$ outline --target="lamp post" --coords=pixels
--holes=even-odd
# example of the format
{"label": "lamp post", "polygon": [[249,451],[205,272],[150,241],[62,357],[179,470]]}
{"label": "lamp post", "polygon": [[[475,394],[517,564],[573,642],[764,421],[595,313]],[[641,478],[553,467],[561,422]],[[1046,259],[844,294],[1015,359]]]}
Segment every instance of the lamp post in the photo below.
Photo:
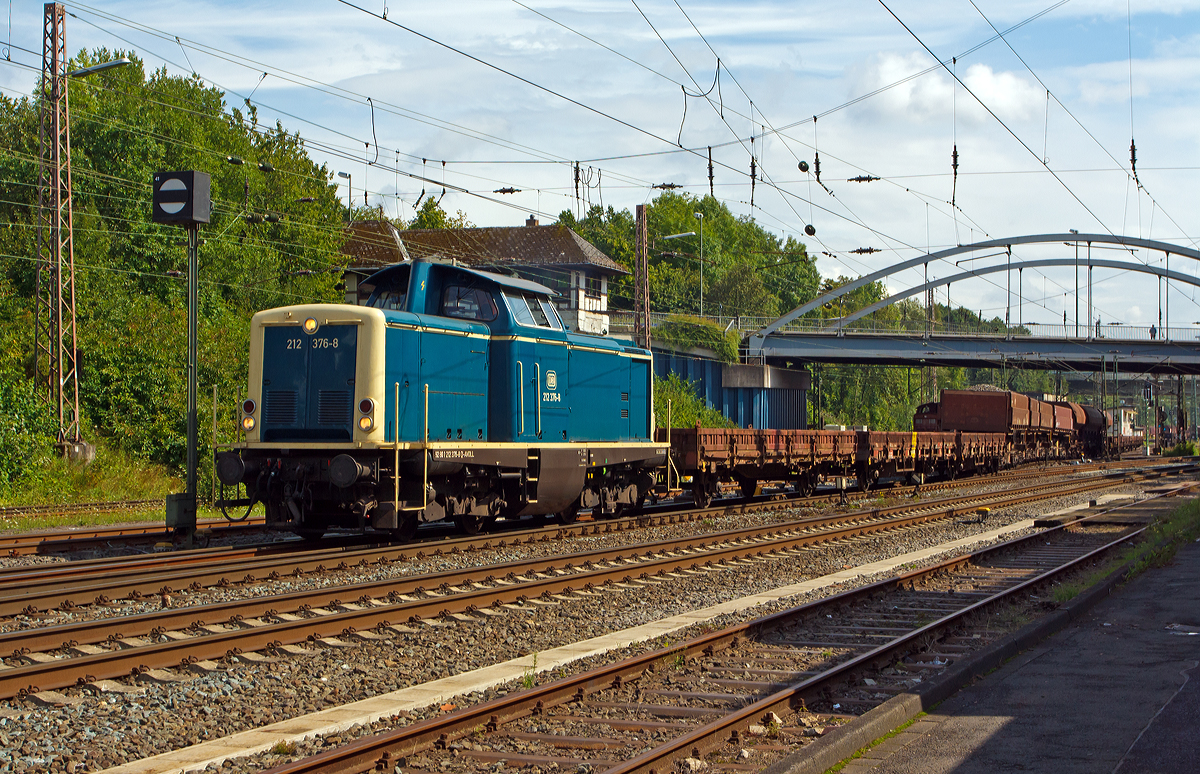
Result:
{"label": "lamp post", "polygon": [[113,68],[127,65],[131,63],[127,57],[104,62],[94,65],[69,71],[66,76],[74,78],[86,76]]}
{"label": "lamp post", "polygon": [[352,175],[351,173],[339,171],[336,176],[347,180],[348,192],[347,201],[348,199],[348,220],[351,220],[352,206]]}
{"label": "lamp post", "polygon": [[700,221],[700,301],[699,305],[700,309],[700,316],[703,317],[704,307],[704,277],[703,279],[704,257],[703,220],[704,216],[702,212],[694,212],[694,217]]}

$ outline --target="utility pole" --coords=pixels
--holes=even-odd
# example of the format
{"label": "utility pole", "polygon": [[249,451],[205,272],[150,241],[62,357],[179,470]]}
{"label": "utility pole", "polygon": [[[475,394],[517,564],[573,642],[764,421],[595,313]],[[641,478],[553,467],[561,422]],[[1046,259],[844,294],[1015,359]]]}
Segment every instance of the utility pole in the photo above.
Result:
{"label": "utility pole", "polygon": [[649,350],[651,344],[651,336],[648,267],[648,238],[647,205],[636,205],[635,309],[635,341],[641,346]]}
{"label": "utility pole", "polygon": [[36,279],[34,326],[34,371],[43,395],[55,410],[57,419],[57,445],[61,453],[70,458],[87,462],[94,456],[94,447],[81,442],[77,357],[76,307],[72,229],[72,204],[66,50],[64,32],[65,10],[61,3],[47,3],[44,7],[43,59],[39,116],[39,137],[40,155],[38,189]]}

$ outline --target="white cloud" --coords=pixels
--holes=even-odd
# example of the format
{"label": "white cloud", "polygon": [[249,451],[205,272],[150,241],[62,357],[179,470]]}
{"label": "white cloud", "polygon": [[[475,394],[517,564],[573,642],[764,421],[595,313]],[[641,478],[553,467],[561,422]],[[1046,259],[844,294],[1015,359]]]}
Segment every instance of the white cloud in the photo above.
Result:
{"label": "white cloud", "polygon": [[886,119],[922,122],[944,122],[956,115],[961,122],[977,124],[992,120],[980,104],[979,99],[1003,120],[1027,120],[1042,113],[1046,96],[1031,78],[1011,72],[996,72],[989,64],[973,63],[958,73],[963,85],[956,88],[953,78],[942,69],[926,72],[933,63],[926,55],[914,52],[906,55],[886,53],[873,56],[868,61],[851,67],[846,78],[848,95],[866,94],[890,86],[887,90],[862,104],[861,111]]}

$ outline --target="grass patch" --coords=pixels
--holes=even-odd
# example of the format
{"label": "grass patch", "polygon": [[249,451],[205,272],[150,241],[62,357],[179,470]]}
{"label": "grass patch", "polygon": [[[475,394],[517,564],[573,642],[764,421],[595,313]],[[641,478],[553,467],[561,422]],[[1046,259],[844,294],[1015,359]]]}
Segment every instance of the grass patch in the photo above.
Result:
{"label": "grass patch", "polygon": [[925,712],[921,712],[908,721],[856,751],[850,756],[827,770],[825,774],[835,774],[841,771],[852,761],[862,757],[869,751],[880,744],[900,734],[916,722],[928,714]]}
{"label": "grass patch", "polygon": [[1144,538],[1135,545],[1128,548],[1122,554],[1121,561],[1131,565],[1126,575],[1127,580],[1132,578],[1153,567],[1161,567],[1171,561],[1180,545],[1197,540],[1200,536],[1200,499],[1193,499],[1176,508],[1167,516],[1151,525],[1144,534]]}
{"label": "grass patch", "polygon": [[288,742],[280,740],[270,750],[271,753],[275,755],[293,755],[297,750],[297,746],[295,742]]}
{"label": "grass patch", "polygon": [[1120,566],[1129,565],[1125,580],[1130,580],[1150,568],[1164,566],[1173,558],[1180,545],[1200,539],[1200,498],[1187,502],[1173,510],[1170,514],[1151,525],[1141,541],[1127,548],[1117,557],[1079,580],[1056,586],[1051,594],[1055,603],[1063,604],[1073,599],[1085,590],[1096,585],[1108,577]]}
{"label": "grass patch", "polygon": [[[89,465],[82,466],[57,457],[27,473],[15,482],[0,487],[0,506],[43,505],[144,500],[156,501],[143,507],[104,513],[81,512],[0,518],[0,531],[25,531],[149,522],[163,523],[165,519],[165,498],[167,494],[184,490],[184,479],[168,466],[137,459],[119,449],[97,439],[95,460]],[[202,465],[199,488],[198,520],[225,519],[221,511],[203,503],[210,498],[211,484],[206,478]],[[239,518],[246,512],[243,507],[230,514]],[[255,506],[254,513],[261,516],[264,510],[260,504]]]}
{"label": "grass patch", "polygon": [[165,466],[139,460],[98,440],[95,460],[87,466],[72,463],[65,459],[55,457],[46,464],[28,472],[15,482],[0,491],[0,505],[48,504],[150,499],[162,499],[168,492],[183,490],[183,480]]}

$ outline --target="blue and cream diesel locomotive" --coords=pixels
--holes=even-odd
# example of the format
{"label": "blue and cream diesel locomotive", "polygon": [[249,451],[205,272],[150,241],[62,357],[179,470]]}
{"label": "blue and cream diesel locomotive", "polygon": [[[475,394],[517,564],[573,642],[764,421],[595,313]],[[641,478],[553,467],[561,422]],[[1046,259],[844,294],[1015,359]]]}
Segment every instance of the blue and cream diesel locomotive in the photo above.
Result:
{"label": "blue and cream diesel locomotive", "polygon": [[316,538],[331,529],[379,530],[407,540],[421,523],[452,519],[462,533],[474,534],[499,518],[549,514],[571,522],[580,508],[593,508],[597,516],[614,515],[643,501],[654,484],[655,469],[665,461],[667,446],[653,441],[651,353],[618,341],[567,332],[552,302],[553,291],[534,282],[442,261],[418,259],[382,269],[364,282],[374,288],[365,306],[322,304],[285,307],[256,313],[251,324],[248,397],[241,406],[244,442],[216,454],[216,474],[223,485],[240,491],[217,504],[244,507],[263,502],[269,526]]}

